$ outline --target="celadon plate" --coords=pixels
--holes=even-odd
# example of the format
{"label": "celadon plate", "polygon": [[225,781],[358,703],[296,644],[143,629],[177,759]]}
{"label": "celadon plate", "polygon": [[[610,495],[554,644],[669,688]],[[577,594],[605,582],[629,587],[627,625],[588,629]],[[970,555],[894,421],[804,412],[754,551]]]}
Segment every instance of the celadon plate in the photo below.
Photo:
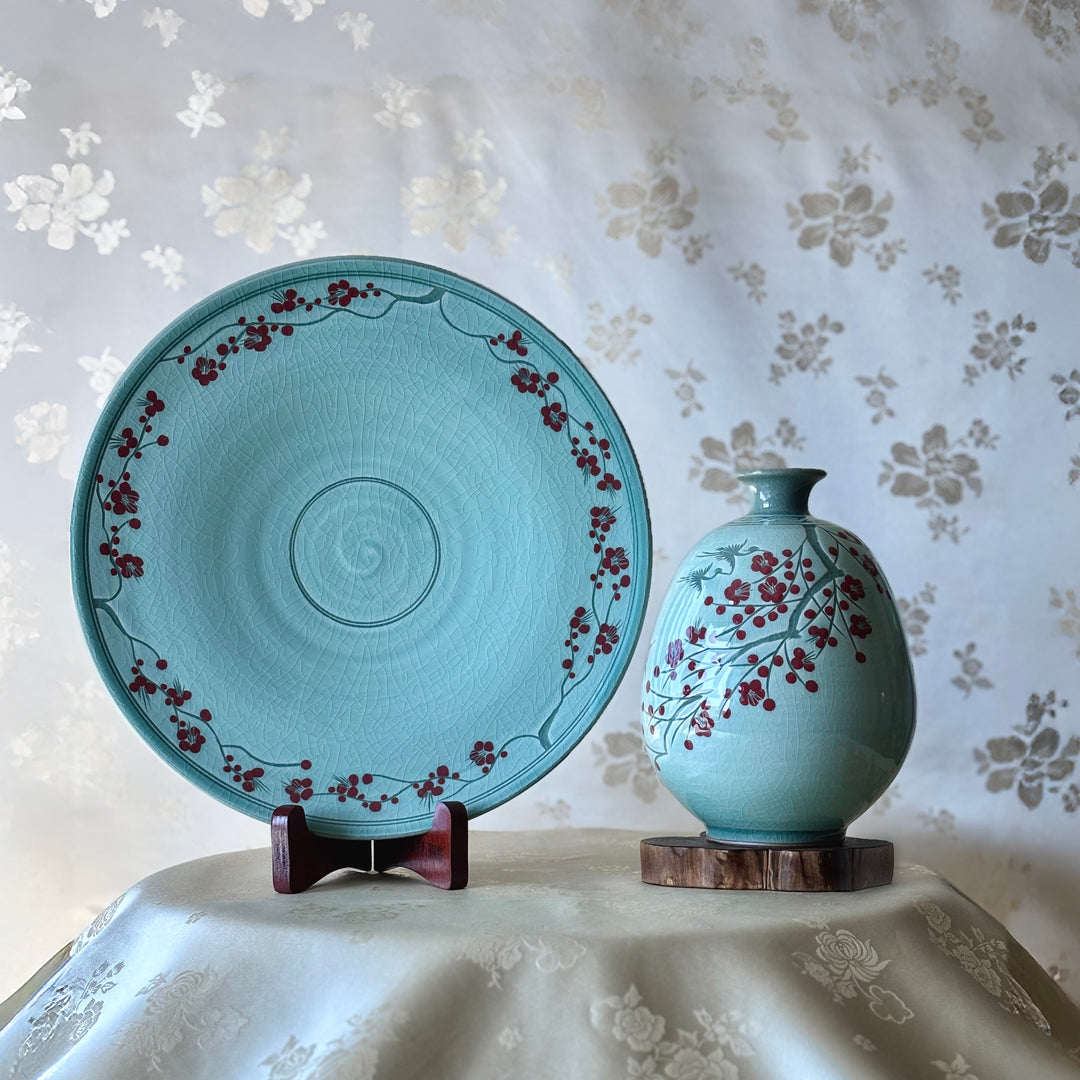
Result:
{"label": "celadon plate", "polygon": [[646,608],[652,551],[644,489],[632,449],[612,405],[570,350],[524,311],[479,285],[440,269],[399,260],[345,256],[295,263],[250,277],[200,302],[161,333],[127,370],[102,411],[78,480],[73,519],[73,579],[77,606],[95,662],[124,713],[155,751],[197,787],[263,821],[281,804],[301,803],[316,833],[375,838],[423,832],[438,800],[461,800],[473,816],[505,802],[544,775],[578,743],[610,700],[630,660]]}

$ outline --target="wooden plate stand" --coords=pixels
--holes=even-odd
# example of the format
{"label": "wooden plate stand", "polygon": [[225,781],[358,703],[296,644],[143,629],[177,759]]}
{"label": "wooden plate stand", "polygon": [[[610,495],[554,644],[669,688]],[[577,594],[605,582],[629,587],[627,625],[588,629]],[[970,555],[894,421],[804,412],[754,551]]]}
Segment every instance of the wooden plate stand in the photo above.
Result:
{"label": "wooden plate stand", "polygon": [[656,885],[687,888],[818,892],[858,890],[891,883],[894,863],[894,846],[888,841],[847,838],[838,843],[816,846],[750,846],[725,844],[702,837],[659,837],[642,840],[640,844],[641,877],[643,882]]}
{"label": "wooden plate stand", "polygon": [[378,873],[397,866],[411,869],[431,884],[446,890],[462,890],[468,883],[468,815],[463,803],[450,801],[437,803],[431,829],[425,834],[403,838],[364,840],[321,836],[310,832],[302,805],[283,805],[274,811],[271,822],[271,843],[274,889],[280,893],[301,893],[335,870],[347,868]]}

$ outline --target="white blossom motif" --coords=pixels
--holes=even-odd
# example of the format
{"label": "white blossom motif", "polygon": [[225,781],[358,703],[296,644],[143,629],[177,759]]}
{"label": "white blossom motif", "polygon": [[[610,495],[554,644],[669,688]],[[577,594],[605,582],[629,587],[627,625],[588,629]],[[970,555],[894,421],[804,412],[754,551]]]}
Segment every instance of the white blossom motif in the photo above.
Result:
{"label": "white blossom motif", "polygon": [[740,1072],[736,1059],[755,1055],[750,1038],[760,1035],[761,1027],[739,1010],[727,1011],[715,1018],[704,1008],[694,1009],[695,1030],[676,1027],[673,1039],[663,1039],[669,1027],[666,1018],[652,1012],[643,1002],[642,994],[632,984],[626,993],[597,1001],[590,1007],[590,1019],[594,1029],[603,1030],[612,1011],[610,1033],[616,1041],[625,1043],[634,1056],[627,1058],[627,1076],[638,1078],[658,1078],[665,1076],[677,1080],[739,1080]]}
{"label": "white blossom motif", "polygon": [[5,305],[0,305],[0,371],[4,370],[16,352],[41,352],[40,346],[23,340],[23,333],[32,324],[25,312],[19,311],[12,302]]}
{"label": "white blossom motif", "polygon": [[680,58],[685,48],[693,44],[694,40],[704,34],[706,29],[698,14],[688,0],[603,0],[602,7],[615,13],[634,26],[655,52]]}
{"label": "white blossom motif", "polygon": [[422,119],[411,107],[413,98],[428,91],[424,88],[412,86],[395,77],[387,75],[378,87],[385,107],[373,114],[375,121],[392,131],[398,128],[416,128],[422,124]]}
{"label": "white blossom motif", "polygon": [[945,1074],[943,1080],[980,1080],[972,1071],[962,1054],[957,1053],[950,1063],[944,1060],[934,1060],[929,1063]]}
{"label": "white blossom motif", "polygon": [[60,134],[68,139],[67,156],[73,159],[80,156],[87,156],[94,146],[102,144],[102,138],[92,130],[88,121],[83,121],[77,129],[65,128],[60,128]]}
{"label": "white blossom motif", "polygon": [[24,646],[30,641],[38,637],[38,631],[24,621],[36,617],[37,613],[23,607],[20,595],[23,584],[28,578],[28,566],[17,559],[11,549],[4,541],[0,539],[0,678],[3,674],[5,657],[13,650]]}
{"label": "white blossom motif", "polygon": [[128,364],[112,354],[111,347],[106,346],[100,356],[85,355],[77,358],[77,364],[89,374],[89,387],[98,394],[95,404],[100,409]]}
{"label": "white blossom motif", "polygon": [[158,269],[162,272],[164,285],[177,292],[187,281],[182,275],[184,257],[174,247],[170,246],[163,249],[159,243],[152,248],[142,252],[140,256],[150,270]]}
{"label": "white blossom motif", "polygon": [[568,255],[545,255],[534,260],[534,265],[548,272],[562,291],[569,292],[571,278],[573,270],[573,262]]}
{"label": "white blossom motif", "polygon": [[167,47],[178,39],[180,28],[186,21],[173,10],[168,8],[163,9],[159,6],[143,13],[143,25],[148,29],[158,28],[160,34],[162,47]]}
{"label": "white blossom motif", "polygon": [[503,989],[502,974],[512,970],[527,956],[532,959],[537,970],[544,974],[553,974],[558,971],[571,969],[586,952],[585,948],[573,938],[556,935],[543,935],[533,939],[515,935],[500,942],[487,937],[474,939],[466,943],[460,957],[479,966],[490,975],[488,986],[493,989]]}
{"label": "white blossom motif", "polygon": [[196,91],[188,97],[188,108],[177,113],[176,117],[183,125],[190,128],[192,138],[197,137],[203,127],[219,128],[225,125],[225,118],[213,108],[214,103],[225,91],[225,85],[209,73],[192,70],[191,75]]}
{"label": "white blossom motif", "polygon": [[85,0],[86,3],[92,6],[95,16],[100,19],[108,16],[112,14],[121,0]]}
{"label": "white blossom motif", "polygon": [[203,185],[201,192],[206,216],[214,218],[214,233],[220,237],[243,233],[248,247],[261,254],[269,252],[278,238],[288,240],[298,257],[308,255],[326,234],[321,221],[297,224],[306,211],[306,199],[312,188],[311,177],[304,172],[297,180],[283,167],[270,165],[268,159],[280,152],[282,136],[276,138],[262,131],[255,149],[256,161],[245,166],[242,175],[218,177],[212,186]]}
{"label": "white blossom motif", "polygon": [[[436,176],[414,177],[409,187],[400,189],[404,212],[409,216],[412,235],[421,236],[441,230],[444,243],[454,251],[464,251],[474,228],[492,224],[500,213],[499,203],[507,192],[507,182],[501,177],[491,181],[481,167],[484,151],[494,148],[481,129],[469,136],[456,132],[454,152],[459,164],[441,166]],[[509,238],[505,233],[490,236],[494,253],[501,254]],[[475,166],[467,167],[464,163],[470,160],[476,162]]]}
{"label": "white blossom motif", "polygon": [[26,448],[28,463],[39,464],[56,459],[70,439],[67,429],[68,410],[64,404],[41,401],[16,414],[14,420],[17,444]]}
{"label": "white blossom motif", "polygon": [[213,994],[222,977],[211,967],[201,971],[185,970],[171,977],[169,971],[161,972],[137,992],[136,997],[146,997],[144,1013],[141,1019],[121,1029],[121,1036],[134,1052],[148,1060],[148,1071],[161,1071],[163,1059],[185,1040],[192,1039],[204,1050],[234,1037],[248,1022],[248,1018],[229,1006],[220,1007],[214,1004]]}
{"label": "white blossom motif", "polygon": [[[323,6],[326,0],[278,0],[295,22],[304,21],[313,14],[315,6]],[[269,8],[269,0],[243,0],[243,7],[246,12],[256,17],[261,18],[265,16]]]}
{"label": "white blossom motif", "polygon": [[[51,166],[50,176],[23,174],[4,184],[4,191],[9,200],[8,210],[19,215],[15,226],[18,231],[38,231],[47,228],[47,241],[49,246],[62,250],[71,250],[79,234],[92,238],[100,254],[109,254],[118,246],[120,239],[129,236],[126,219],[99,221],[107,211],[114,184],[113,174],[107,168],[96,179],[93,170],[85,161],[71,165],[57,163]],[[69,141],[69,152],[84,153],[101,140],[84,124],[76,132],[65,128],[61,132]]]}
{"label": "white blossom motif", "polygon": [[569,23],[546,23],[543,28],[548,40],[549,54],[553,57],[540,76],[544,90],[550,94],[568,98],[578,106],[573,121],[582,130],[587,132],[610,127],[606,114],[607,92],[604,83],[586,73],[590,58],[590,49]]}
{"label": "white blossom motif", "polygon": [[353,41],[354,51],[366,50],[370,45],[374,24],[370,18],[363,12],[354,13],[344,12],[337,16],[335,23],[339,31],[350,33]]}
{"label": "white blossom motif", "polygon": [[[101,797],[113,806],[120,803],[119,792],[95,792],[94,774],[98,776],[117,767],[114,753],[118,740],[112,720],[115,714],[110,699],[98,679],[88,679],[80,685],[64,682],[59,688],[62,695],[55,711],[50,712],[48,727],[37,724],[26,727],[10,744],[12,761],[41,783],[79,795]],[[104,928],[116,910],[115,902],[80,934],[80,948]],[[67,755],[49,754],[48,746],[60,743],[71,751]]]}
{"label": "white blossom motif", "polygon": [[503,22],[505,11],[505,0],[427,0],[444,14],[457,17],[480,19],[498,27]]}
{"label": "white blossom motif", "polygon": [[0,65],[0,124],[5,120],[18,120],[25,119],[25,113],[15,102],[17,97],[24,95],[30,91],[31,85],[26,79],[19,76],[14,71],[6,71]]}
{"label": "white blossom motif", "polygon": [[635,342],[639,327],[650,325],[653,321],[652,315],[638,310],[637,305],[631,305],[623,315],[616,315],[607,320],[602,304],[598,302],[590,305],[588,310],[592,322],[586,343],[589,348],[612,363],[621,362],[627,365],[633,365],[641,353]]}

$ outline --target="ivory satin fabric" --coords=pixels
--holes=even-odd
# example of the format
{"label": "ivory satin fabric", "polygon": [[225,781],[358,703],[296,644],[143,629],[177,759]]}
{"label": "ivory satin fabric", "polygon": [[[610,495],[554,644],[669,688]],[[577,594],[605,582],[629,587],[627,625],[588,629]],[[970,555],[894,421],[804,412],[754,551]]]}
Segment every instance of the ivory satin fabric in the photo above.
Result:
{"label": "ivory satin fabric", "polygon": [[0,1077],[60,1080],[132,1080],[150,1075],[179,1080],[407,1080],[414,1077],[529,1078],[667,1077],[679,1080],[799,1080],[1072,1078],[1080,1071],[1080,1012],[1000,924],[934,873],[917,866],[900,867],[893,885],[850,894],[737,893],[661,888],[639,881],[637,833],[572,829],[563,832],[473,833],[470,883],[464,891],[444,894],[402,870],[381,876],[342,873],[298,896],[273,893],[268,849],[198,859],[150,877],[119,898],[72,944],[71,953],[0,1032]]}

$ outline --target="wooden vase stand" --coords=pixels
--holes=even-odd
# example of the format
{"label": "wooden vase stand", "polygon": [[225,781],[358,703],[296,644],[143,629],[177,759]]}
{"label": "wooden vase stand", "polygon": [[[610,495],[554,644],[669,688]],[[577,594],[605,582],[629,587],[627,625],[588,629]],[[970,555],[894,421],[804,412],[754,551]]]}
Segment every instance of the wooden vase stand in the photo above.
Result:
{"label": "wooden vase stand", "polygon": [[367,840],[321,836],[310,831],[302,805],[288,805],[277,808],[271,818],[271,846],[274,889],[280,893],[300,893],[331,873],[346,868],[379,873],[397,867],[408,868],[433,885],[444,890],[462,890],[468,883],[468,816],[464,803],[449,801],[436,804],[431,830],[421,835],[401,838]]}
{"label": "wooden vase stand", "polygon": [[735,845],[711,840],[703,835],[696,837],[658,837],[642,840],[640,844],[641,877],[643,882],[662,886],[726,890],[759,890],[805,892],[853,891],[892,883],[895,852],[891,841],[849,838],[836,843],[820,845]]}

